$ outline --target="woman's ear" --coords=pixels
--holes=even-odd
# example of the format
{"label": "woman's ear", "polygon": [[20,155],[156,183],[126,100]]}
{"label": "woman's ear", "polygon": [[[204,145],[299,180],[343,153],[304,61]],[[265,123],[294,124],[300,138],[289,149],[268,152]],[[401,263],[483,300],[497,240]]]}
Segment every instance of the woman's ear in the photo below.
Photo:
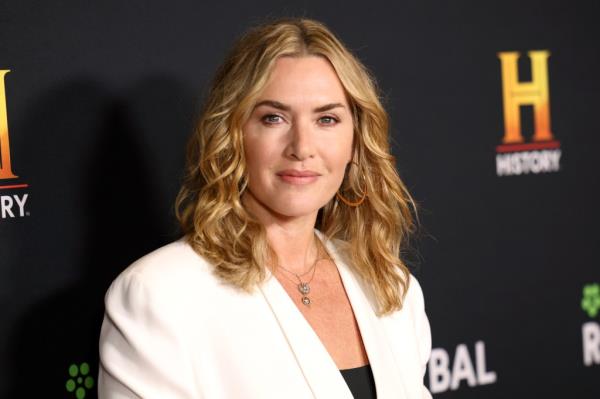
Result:
{"label": "woman's ear", "polygon": [[354,132],[353,131],[352,143],[350,149],[349,159],[348,157],[347,160],[347,165],[351,163],[354,160],[356,151],[356,136]]}

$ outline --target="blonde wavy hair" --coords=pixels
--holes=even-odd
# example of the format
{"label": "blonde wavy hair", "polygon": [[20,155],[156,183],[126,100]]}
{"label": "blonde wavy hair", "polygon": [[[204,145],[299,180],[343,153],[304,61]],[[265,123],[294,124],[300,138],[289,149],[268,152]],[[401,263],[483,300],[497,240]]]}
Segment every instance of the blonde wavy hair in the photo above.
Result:
{"label": "blonde wavy hair", "polygon": [[316,227],[329,239],[336,239],[337,245],[343,249],[350,264],[374,290],[380,316],[401,308],[411,275],[400,255],[406,241],[415,228],[416,205],[396,171],[395,158],[390,154],[388,116],[381,103],[375,81],[366,68],[324,24],[304,18],[286,18],[264,23],[251,29],[239,38],[214,77],[194,132],[187,145],[187,164],[182,186],[176,200],[176,214],[187,241],[195,251],[213,264],[215,273],[223,280],[250,292],[267,277],[265,264],[278,258],[267,242],[266,229],[242,206],[241,195],[248,185],[244,153],[242,128],[267,81],[275,60],[280,57],[321,56],[328,60],[335,70],[344,88],[353,114],[354,130],[353,162],[349,166],[340,190],[350,201],[360,199],[366,190],[368,196],[360,206],[350,207],[334,196],[319,212]]}

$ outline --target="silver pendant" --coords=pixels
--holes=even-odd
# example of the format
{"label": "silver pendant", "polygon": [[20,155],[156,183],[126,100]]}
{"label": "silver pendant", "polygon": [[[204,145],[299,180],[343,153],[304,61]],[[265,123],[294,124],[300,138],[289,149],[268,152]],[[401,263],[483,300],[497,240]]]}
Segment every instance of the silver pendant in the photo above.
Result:
{"label": "silver pendant", "polygon": [[299,291],[304,295],[308,294],[310,291],[310,287],[308,283],[302,282],[298,285],[298,287]]}
{"label": "silver pendant", "polygon": [[311,300],[306,296],[304,296],[302,299],[302,303],[308,306],[309,304],[310,306]]}

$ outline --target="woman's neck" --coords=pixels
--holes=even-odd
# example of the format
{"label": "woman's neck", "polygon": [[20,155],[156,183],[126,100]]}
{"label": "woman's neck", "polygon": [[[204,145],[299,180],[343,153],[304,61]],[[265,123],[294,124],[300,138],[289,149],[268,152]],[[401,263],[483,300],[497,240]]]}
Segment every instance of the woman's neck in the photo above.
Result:
{"label": "woman's neck", "polygon": [[314,232],[314,224],[304,229],[292,230],[276,225],[267,226],[267,238],[272,248],[277,255],[279,261],[278,264],[284,267],[284,268],[297,274],[302,274],[308,270],[316,261],[319,257],[319,253],[318,238]]}
{"label": "woman's neck", "polygon": [[[310,268],[317,259],[319,255],[319,247],[317,242],[318,238],[314,231],[318,210],[308,215],[296,216],[289,216],[278,214],[257,201],[254,196],[248,195],[243,198],[244,205],[261,224],[265,226],[268,242],[277,255],[280,265],[289,270],[301,274]],[[276,265],[268,265],[272,267]]]}

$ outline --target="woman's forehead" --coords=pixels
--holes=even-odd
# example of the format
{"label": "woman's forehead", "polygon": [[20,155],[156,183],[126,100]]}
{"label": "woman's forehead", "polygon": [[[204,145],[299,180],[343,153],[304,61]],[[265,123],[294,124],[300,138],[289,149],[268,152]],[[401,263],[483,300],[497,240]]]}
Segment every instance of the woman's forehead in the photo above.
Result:
{"label": "woman's forehead", "polygon": [[313,56],[291,57],[287,56],[278,58],[273,65],[269,78],[257,102],[264,100],[276,101],[280,103],[292,105],[309,104],[313,106],[317,105],[321,106],[333,103],[341,103],[347,106],[344,88],[336,72],[327,59],[319,56]]}

